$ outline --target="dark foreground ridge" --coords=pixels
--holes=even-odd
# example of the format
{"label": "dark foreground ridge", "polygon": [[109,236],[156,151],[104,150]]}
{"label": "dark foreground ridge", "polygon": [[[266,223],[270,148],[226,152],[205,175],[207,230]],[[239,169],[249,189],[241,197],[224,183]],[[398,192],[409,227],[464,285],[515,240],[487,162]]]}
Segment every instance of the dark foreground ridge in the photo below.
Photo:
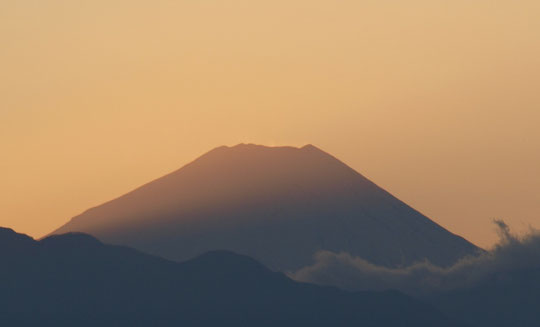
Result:
{"label": "dark foreground ridge", "polygon": [[80,234],[67,234],[36,241],[7,229],[0,229],[0,315],[3,326],[201,326],[274,326],[278,327],[299,326],[459,326],[430,306],[397,292],[347,292],[332,288],[294,282],[281,273],[271,271],[251,258],[224,251],[211,252],[184,263],[177,263],[142,253],[129,248],[106,245],[88,235]]}
{"label": "dark foreground ridge", "polygon": [[183,261],[209,251],[223,249],[251,256],[272,269],[290,271],[309,265],[317,251],[345,252],[373,263],[390,267],[402,266],[427,259],[436,265],[448,266],[464,256],[474,254],[479,249],[464,239],[451,233],[376,185],[334,157],[311,145],[300,148],[288,147],[268,147],[249,144],[243,144],[232,147],[218,147],[178,170],[143,186],[121,197],[86,211],[53,233],[84,232],[93,235],[107,243],[129,246],[173,260]]}
{"label": "dark foreground ridge", "polygon": [[536,327],[540,325],[540,268],[519,269],[509,272],[497,272],[477,285],[470,288],[438,293],[425,298],[426,301],[435,306],[452,317],[459,317],[460,321],[468,322],[470,326],[487,327],[505,327],[509,326]]}

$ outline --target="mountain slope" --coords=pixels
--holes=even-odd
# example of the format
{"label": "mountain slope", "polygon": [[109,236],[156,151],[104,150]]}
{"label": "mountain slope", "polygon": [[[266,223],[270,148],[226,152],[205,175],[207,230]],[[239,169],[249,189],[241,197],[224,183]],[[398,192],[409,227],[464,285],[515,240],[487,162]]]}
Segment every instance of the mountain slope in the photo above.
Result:
{"label": "mountain slope", "polygon": [[408,206],[332,156],[311,145],[300,148],[286,147],[268,147],[242,144],[234,147],[221,147],[213,150],[182,168],[103,205],[93,208],[74,218],[53,233],[80,232],[89,233],[108,243],[126,245],[174,260],[184,260],[208,251],[224,249],[251,256],[273,269],[292,270],[310,264],[314,253],[320,250],[343,251],[381,265],[398,266],[426,259],[438,265],[449,265],[462,257],[478,250],[474,245],[451,233]]}
{"label": "mountain slope", "polygon": [[0,229],[0,243],[14,250],[0,252],[0,316],[4,324],[11,326],[198,326],[396,326],[459,326],[431,307],[398,292],[361,292],[351,293],[332,288],[294,282],[281,273],[272,272],[251,258],[221,251],[208,253],[185,263],[178,263],[144,254],[128,248],[106,245],[85,234],[69,234],[50,237],[38,242],[19,237],[12,230]]}

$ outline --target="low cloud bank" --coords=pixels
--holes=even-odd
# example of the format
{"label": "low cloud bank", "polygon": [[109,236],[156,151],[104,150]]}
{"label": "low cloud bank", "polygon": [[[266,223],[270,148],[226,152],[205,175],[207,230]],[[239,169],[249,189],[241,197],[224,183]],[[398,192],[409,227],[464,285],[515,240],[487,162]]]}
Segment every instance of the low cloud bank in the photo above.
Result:
{"label": "low cloud bank", "polygon": [[358,257],[354,257],[347,253],[335,253],[323,250],[315,255],[316,263],[289,274],[295,280],[325,285],[331,285],[350,290],[379,290],[396,289],[412,295],[425,295],[435,292],[454,290],[473,286],[496,274],[503,274],[518,270],[540,268],[540,231],[533,230],[521,237],[512,234],[506,224],[500,220],[495,220],[500,239],[496,246],[482,254],[464,258],[451,267],[445,268],[439,267],[428,262],[422,262],[403,268],[388,268],[372,264]]}

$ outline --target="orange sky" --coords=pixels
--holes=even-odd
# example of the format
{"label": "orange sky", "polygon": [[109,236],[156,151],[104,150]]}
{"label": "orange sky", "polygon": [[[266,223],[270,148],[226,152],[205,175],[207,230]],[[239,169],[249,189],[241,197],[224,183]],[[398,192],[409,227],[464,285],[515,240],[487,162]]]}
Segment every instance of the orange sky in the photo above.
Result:
{"label": "orange sky", "polygon": [[335,155],[372,180],[444,226],[484,247],[497,240],[490,219],[503,218],[519,231],[530,225],[540,227],[540,4],[537,0],[496,1],[492,0],[331,1],[327,0],[134,1],[122,0],[66,1],[2,0],[0,6],[0,224],[36,236],[43,235],[89,207],[104,202],[179,167],[215,146],[249,142],[271,145],[302,145],[310,142]]}

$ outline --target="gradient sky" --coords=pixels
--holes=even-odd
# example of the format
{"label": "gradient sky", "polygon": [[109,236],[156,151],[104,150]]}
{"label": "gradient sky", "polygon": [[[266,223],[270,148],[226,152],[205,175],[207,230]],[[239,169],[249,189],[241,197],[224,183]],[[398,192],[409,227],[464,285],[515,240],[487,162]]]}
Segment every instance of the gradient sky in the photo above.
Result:
{"label": "gradient sky", "polygon": [[303,145],[310,142],[333,154],[381,186],[452,231],[486,247],[497,239],[490,219],[503,218],[518,231],[533,226],[540,227],[540,2],[536,0],[421,0],[401,1],[379,0],[283,0],[263,1],[241,0],[151,0],[81,0],[0,0],[0,224],[39,237],[61,225],[74,215],[176,169],[214,147],[246,142],[274,145]]}

